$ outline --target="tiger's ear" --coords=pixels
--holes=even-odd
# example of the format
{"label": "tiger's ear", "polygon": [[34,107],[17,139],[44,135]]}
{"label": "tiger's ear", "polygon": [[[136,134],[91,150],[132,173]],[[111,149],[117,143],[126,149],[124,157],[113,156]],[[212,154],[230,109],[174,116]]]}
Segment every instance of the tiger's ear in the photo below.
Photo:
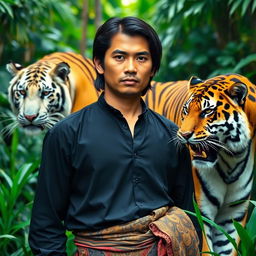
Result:
{"label": "tiger's ear", "polygon": [[248,92],[247,86],[244,84],[239,82],[234,84],[228,89],[228,93],[231,98],[239,105],[243,105]]}
{"label": "tiger's ear", "polygon": [[7,71],[13,76],[14,76],[22,69],[23,69],[22,65],[21,65],[17,63],[11,62],[7,64],[6,67]]}
{"label": "tiger's ear", "polygon": [[67,77],[70,72],[70,67],[66,62],[62,62],[60,63],[56,66],[56,67],[54,71],[54,73],[64,81],[65,81]]}
{"label": "tiger's ear", "polygon": [[197,84],[202,83],[204,83],[202,82],[204,81],[199,78],[195,76],[192,76],[189,80],[189,87],[190,89],[194,88]]}

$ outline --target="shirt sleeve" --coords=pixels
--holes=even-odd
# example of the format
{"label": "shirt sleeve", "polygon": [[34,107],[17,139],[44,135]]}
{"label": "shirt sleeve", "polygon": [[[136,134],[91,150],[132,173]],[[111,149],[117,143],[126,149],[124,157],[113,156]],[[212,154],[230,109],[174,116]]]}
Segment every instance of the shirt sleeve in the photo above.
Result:
{"label": "shirt sleeve", "polygon": [[[193,212],[195,212],[193,204],[193,199],[195,190],[194,189],[194,185],[192,172],[192,168],[190,154],[188,149],[185,145],[181,150],[179,148],[178,151],[178,158],[179,160],[174,183],[173,194],[172,192],[175,205],[180,208],[186,210]],[[194,216],[188,214],[188,215],[192,221],[197,232],[200,241],[201,243],[202,234],[200,226],[197,220]]]}
{"label": "shirt sleeve", "polygon": [[65,232],[66,230],[63,223],[66,215],[69,198],[70,182],[71,170],[67,153],[68,144],[64,137],[65,135],[59,132],[59,134],[54,130],[48,132],[45,137],[43,145],[42,158],[41,165],[39,171],[38,182],[33,206],[29,234],[29,243],[33,253],[41,256],[52,255],[59,256],[66,255],[66,237]]}

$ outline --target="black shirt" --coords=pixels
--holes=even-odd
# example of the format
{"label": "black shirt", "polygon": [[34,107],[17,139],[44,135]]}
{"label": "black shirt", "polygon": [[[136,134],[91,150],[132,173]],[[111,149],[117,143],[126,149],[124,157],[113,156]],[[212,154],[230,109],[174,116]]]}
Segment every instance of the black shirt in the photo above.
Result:
{"label": "black shirt", "polygon": [[184,209],[192,210],[192,204],[193,184],[191,170],[191,163],[187,149],[177,148],[173,140],[175,138],[177,129],[176,125],[164,117],[147,108],[142,100],[143,111],[135,125],[133,138],[129,129],[127,122],[120,112],[106,103],[102,94],[97,102],[69,116],[54,126],[47,134],[44,140],[42,159],[33,209],[30,228],[29,241],[33,252],[42,255],[65,255],[65,245],[66,241],[65,230],[97,230],[123,223],[139,218],[148,214],[153,210],[166,205],[175,205]]}

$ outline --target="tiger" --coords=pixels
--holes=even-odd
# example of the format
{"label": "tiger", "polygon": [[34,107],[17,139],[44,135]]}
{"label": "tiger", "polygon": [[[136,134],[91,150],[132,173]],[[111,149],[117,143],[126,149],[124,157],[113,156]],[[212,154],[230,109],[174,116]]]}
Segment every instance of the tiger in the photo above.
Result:
{"label": "tiger", "polygon": [[[190,80],[173,81],[164,83],[152,81],[151,88],[143,98],[148,107],[173,121],[180,127],[177,133],[177,141],[189,147],[192,161],[196,200],[203,215],[214,221],[224,228],[238,242],[238,236],[232,225],[232,218],[245,225],[248,202],[229,206],[229,204],[241,199],[249,199],[253,177],[252,171],[255,142],[255,123],[256,117],[253,108],[256,97],[255,92],[256,88],[249,80],[239,75],[234,74],[219,76],[203,81],[193,76]],[[25,68],[13,63],[9,64],[7,68],[14,76],[9,85],[9,100],[18,121],[28,134],[34,134],[54,125],[62,118],[96,101],[100,93],[94,88],[94,81],[96,74],[92,61],[74,53],[60,53],[56,52],[47,56]],[[212,229],[209,225],[205,223],[206,237],[203,242],[203,251],[214,251],[224,255],[235,255],[234,250],[223,235]],[[231,195],[233,190],[236,195]]]}
{"label": "tiger", "polygon": [[83,107],[96,101],[100,94],[93,85],[96,78],[96,73],[93,62],[79,54],[69,52],[56,52],[45,56],[41,59],[27,67],[23,67],[17,63],[12,63],[7,64],[7,69],[13,76],[8,88],[8,98],[12,111],[15,115],[16,119],[12,125],[12,129],[19,125],[22,127],[26,134],[33,135],[37,134],[44,130],[52,127],[61,119],[73,112],[77,111]]}
{"label": "tiger", "polygon": [[[236,74],[228,74],[214,77],[204,81],[194,77],[190,78],[188,89],[188,98],[183,106],[181,113],[181,124],[177,133],[180,142],[189,146],[193,168],[193,176],[195,187],[195,197],[202,215],[213,221],[221,227],[239,244],[239,236],[233,224],[233,220],[237,221],[243,226],[245,225],[248,207],[253,181],[253,170],[255,149],[256,113],[256,86],[249,81],[246,77]],[[203,247],[202,251],[211,251],[223,255],[237,255],[235,248],[233,246],[222,232],[205,223],[204,225],[206,236],[203,241]]]}

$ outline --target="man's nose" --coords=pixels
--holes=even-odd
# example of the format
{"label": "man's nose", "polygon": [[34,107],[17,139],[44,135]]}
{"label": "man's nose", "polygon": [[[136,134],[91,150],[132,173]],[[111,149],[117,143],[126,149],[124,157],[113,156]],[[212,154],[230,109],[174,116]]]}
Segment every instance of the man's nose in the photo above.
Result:
{"label": "man's nose", "polygon": [[125,71],[129,73],[136,73],[137,71],[136,63],[135,60],[131,59],[127,60],[126,68]]}

